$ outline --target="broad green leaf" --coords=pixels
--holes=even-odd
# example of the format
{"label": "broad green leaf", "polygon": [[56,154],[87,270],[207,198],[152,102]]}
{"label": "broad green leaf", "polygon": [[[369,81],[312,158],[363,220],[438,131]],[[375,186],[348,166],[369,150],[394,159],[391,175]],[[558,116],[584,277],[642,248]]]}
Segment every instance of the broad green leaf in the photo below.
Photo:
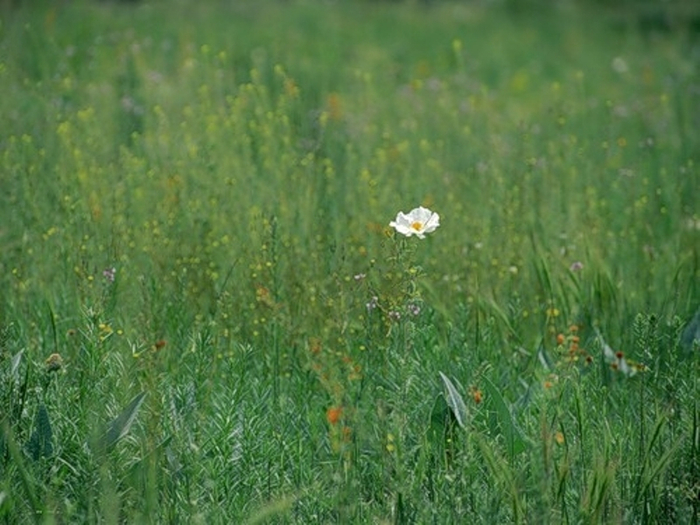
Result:
{"label": "broad green leaf", "polygon": [[108,449],[113,446],[128,433],[132,425],[145,398],[146,392],[142,392],[136,396],[117,418],[112,421],[107,431],[100,440],[100,444],[101,448]]}
{"label": "broad green leaf", "polygon": [[680,341],[682,346],[686,351],[690,351],[693,347],[694,344],[700,343],[700,310],[699,308],[693,317],[684,329],[681,335]]}
{"label": "broad green leaf", "polygon": [[21,350],[16,354],[14,355],[11,361],[10,373],[13,378],[18,379],[18,371],[24,351],[25,350]]}
{"label": "broad green leaf", "polygon": [[29,440],[26,445],[27,450],[32,459],[36,461],[43,457],[50,457],[53,453],[53,437],[52,430],[48,413],[46,406],[42,403],[38,409],[35,418],[33,431]]}
{"label": "broad green leaf", "polygon": [[446,435],[452,430],[455,425],[456,418],[447,403],[444,396],[441,395],[436,397],[432,410],[431,409],[428,437],[431,443],[437,447],[444,446]]}
{"label": "broad green leaf", "polygon": [[462,428],[466,428],[468,414],[465,403],[461,395],[448,377],[440,371],[439,373],[447,391],[447,396],[446,401],[456,418],[457,422]]}
{"label": "broad green leaf", "polygon": [[511,458],[525,450],[527,444],[525,438],[515,423],[510,410],[499,390],[486,376],[482,378],[486,396],[486,401],[494,411],[498,424],[498,428],[505,439],[508,452]]}
{"label": "broad green leaf", "polygon": [[538,349],[537,356],[539,361],[543,366],[543,367],[549,371],[553,370],[554,365],[543,344],[540,344]]}

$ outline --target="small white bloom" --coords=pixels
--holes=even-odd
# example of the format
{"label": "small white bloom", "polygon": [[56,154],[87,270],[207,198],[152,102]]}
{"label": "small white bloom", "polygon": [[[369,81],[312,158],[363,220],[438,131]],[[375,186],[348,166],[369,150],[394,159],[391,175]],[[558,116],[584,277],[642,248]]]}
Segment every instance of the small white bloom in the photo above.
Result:
{"label": "small white bloom", "polygon": [[424,207],[419,207],[412,210],[407,214],[399,212],[395,220],[388,224],[398,232],[408,237],[415,235],[422,240],[426,233],[432,233],[440,224],[440,219],[438,214]]}
{"label": "small white bloom", "polygon": [[614,71],[620,74],[628,73],[629,69],[627,62],[623,58],[618,56],[612,60],[612,67]]}
{"label": "small white bloom", "polygon": [[574,261],[570,266],[569,270],[572,272],[576,272],[581,271],[584,267],[583,263],[579,261]]}

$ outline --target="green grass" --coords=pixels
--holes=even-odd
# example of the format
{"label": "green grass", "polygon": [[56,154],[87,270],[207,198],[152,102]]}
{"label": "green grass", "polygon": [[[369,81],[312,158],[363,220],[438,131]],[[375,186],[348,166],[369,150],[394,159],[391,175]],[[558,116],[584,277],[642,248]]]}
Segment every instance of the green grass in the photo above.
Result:
{"label": "green grass", "polygon": [[[13,523],[698,523],[700,514],[700,358],[687,325],[700,304],[698,38],[681,23],[672,31],[639,32],[635,14],[568,6],[535,14],[498,5],[213,1],[124,4],[106,2],[36,3],[0,13],[0,520]],[[397,214],[422,204],[440,213],[442,225],[424,240],[399,238],[387,225]]]}

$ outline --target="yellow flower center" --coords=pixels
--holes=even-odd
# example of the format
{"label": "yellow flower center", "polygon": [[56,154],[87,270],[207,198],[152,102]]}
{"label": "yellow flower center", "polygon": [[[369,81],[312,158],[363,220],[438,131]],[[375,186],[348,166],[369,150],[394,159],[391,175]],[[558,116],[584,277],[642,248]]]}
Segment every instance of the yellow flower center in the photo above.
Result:
{"label": "yellow flower center", "polygon": [[411,228],[417,231],[419,231],[422,229],[423,225],[421,222],[417,221],[411,224]]}

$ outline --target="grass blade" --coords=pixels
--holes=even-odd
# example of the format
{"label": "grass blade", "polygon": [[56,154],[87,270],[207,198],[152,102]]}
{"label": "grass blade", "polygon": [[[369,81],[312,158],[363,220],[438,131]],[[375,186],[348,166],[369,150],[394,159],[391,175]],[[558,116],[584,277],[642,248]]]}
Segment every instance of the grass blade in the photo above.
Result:
{"label": "grass blade", "polygon": [[21,451],[15,440],[11,428],[4,420],[0,429],[1,434],[6,445],[9,458],[14,463],[20,478],[21,484],[25,492],[35,523],[41,523],[41,505],[39,499],[36,494],[34,483],[24,463]]}

